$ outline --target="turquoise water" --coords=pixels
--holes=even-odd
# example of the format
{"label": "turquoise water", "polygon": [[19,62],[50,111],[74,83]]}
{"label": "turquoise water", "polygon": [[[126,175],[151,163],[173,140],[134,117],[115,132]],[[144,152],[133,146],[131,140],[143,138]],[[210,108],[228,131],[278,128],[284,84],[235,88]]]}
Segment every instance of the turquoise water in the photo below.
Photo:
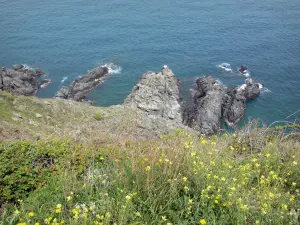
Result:
{"label": "turquoise water", "polygon": [[[281,120],[300,109],[300,0],[266,0],[262,1],[248,0],[244,1],[232,0],[180,0],[153,0],[149,1],[117,0],[105,1],[81,0],[48,1],[20,0],[2,0],[0,10],[0,65],[9,66],[16,63],[23,63],[46,70],[53,83],[46,89],[39,92],[39,97],[52,97],[59,88],[63,77],[69,77],[63,85],[68,85],[74,78],[99,64],[110,62],[122,67],[122,71],[109,77],[105,83],[90,94],[91,99],[97,100],[97,104],[105,106],[122,103],[142,74],[148,70],[159,71],[163,64],[167,64],[181,80],[183,94],[186,99],[189,95],[189,90],[198,76],[210,74],[215,76],[223,83],[230,86],[244,82],[244,77],[221,71],[215,66],[223,62],[229,62],[235,70],[242,64],[248,64],[252,77],[256,80],[265,84],[267,88],[259,98],[249,102],[245,119],[259,118],[266,123]],[[289,120],[300,118],[300,112],[289,118]]]}

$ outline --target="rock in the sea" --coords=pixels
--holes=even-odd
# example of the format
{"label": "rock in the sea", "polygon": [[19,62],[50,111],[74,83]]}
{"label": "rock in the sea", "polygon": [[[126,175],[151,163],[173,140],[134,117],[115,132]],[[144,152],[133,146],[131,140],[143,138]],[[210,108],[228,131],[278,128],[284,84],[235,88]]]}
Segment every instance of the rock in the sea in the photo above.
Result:
{"label": "rock in the sea", "polygon": [[13,66],[13,69],[5,69],[3,66],[0,75],[0,90],[8,91],[15,95],[19,95],[30,96],[35,95],[36,91],[41,87],[41,84],[45,84],[50,82],[50,80],[37,80],[37,77],[40,76],[41,72],[36,72],[35,70],[26,68],[22,65],[18,64]]}
{"label": "rock in the sea", "polygon": [[182,123],[182,100],[180,96],[179,89],[179,80],[176,78],[171,69],[170,69],[165,65],[161,72],[157,73],[153,72],[148,72],[144,74],[141,78],[139,82],[135,87],[130,95],[124,100],[124,105],[129,107],[136,108],[147,113],[150,117],[157,117],[169,119],[175,122]]}
{"label": "rock in the sea", "polygon": [[193,99],[194,105],[186,120],[188,125],[192,128],[206,134],[210,133],[214,133],[218,130],[220,126],[220,122],[222,115],[222,106],[223,102],[226,92],[226,87],[219,83],[213,78],[210,76],[205,76],[200,78],[196,81],[197,87],[195,91],[194,90],[194,95]]}
{"label": "rock in the sea", "polygon": [[98,67],[94,69],[93,69],[83,76],[81,76],[76,79],[72,82],[71,86],[62,88],[57,92],[55,97],[57,98],[66,99],[71,99],[77,101],[87,101],[87,96],[90,91],[100,85],[109,74],[108,68],[106,67]]}
{"label": "rock in the sea", "polygon": [[228,90],[227,95],[224,102],[223,109],[223,117],[227,125],[231,126],[235,124],[240,121],[243,117],[245,113],[246,107],[246,102],[248,99],[252,99],[258,97],[260,94],[260,84],[258,83],[254,83],[252,79],[250,78],[251,79],[246,79],[245,84],[239,85],[241,86],[234,87]]}
{"label": "rock in the sea", "polygon": [[229,126],[232,126],[238,122],[244,116],[246,108],[246,100],[259,96],[260,92],[260,84],[252,82],[252,79],[247,79],[245,84],[235,87],[229,89],[210,76],[205,76],[200,78],[196,81],[197,85],[196,90],[193,90],[193,99],[194,105],[192,109],[185,113],[185,123],[189,126],[205,134],[217,132],[220,127],[220,122],[223,118]]}

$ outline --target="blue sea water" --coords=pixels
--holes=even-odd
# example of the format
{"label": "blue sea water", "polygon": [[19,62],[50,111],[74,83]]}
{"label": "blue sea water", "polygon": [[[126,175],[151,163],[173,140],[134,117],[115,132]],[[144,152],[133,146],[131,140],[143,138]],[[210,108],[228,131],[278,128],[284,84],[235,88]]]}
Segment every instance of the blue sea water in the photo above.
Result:
{"label": "blue sea water", "polygon": [[[201,0],[135,0],[75,0],[53,1],[21,0],[0,0],[0,65],[10,66],[17,63],[23,63],[45,70],[52,80],[52,84],[38,93],[39,97],[53,97],[55,92],[60,88],[62,78],[68,77],[64,84],[68,86],[75,77],[83,74],[88,70],[102,63],[111,62],[122,67],[122,71],[109,77],[104,84],[90,94],[90,99],[96,100],[98,105],[105,106],[122,103],[142,74],[147,71],[159,71],[164,64],[168,65],[181,80],[183,96],[189,98],[189,90],[198,76],[210,74],[216,76],[222,83],[231,86],[243,83],[245,78],[235,73],[227,73],[221,71],[215,66],[223,62],[230,63],[235,70],[242,64],[247,64],[254,80],[264,83],[269,91],[264,91],[260,97],[248,102],[245,122],[250,118],[258,118],[268,124],[277,120],[285,120],[286,117],[300,109],[300,0],[294,0]],[[300,118],[299,112],[289,118],[289,120]]]}

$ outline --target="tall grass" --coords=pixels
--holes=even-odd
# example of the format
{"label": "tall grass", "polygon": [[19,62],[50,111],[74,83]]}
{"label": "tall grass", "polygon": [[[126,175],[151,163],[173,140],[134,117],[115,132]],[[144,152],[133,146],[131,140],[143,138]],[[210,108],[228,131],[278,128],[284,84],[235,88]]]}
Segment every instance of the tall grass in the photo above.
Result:
{"label": "tall grass", "polygon": [[[73,157],[69,156],[63,159],[66,165],[74,165],[77,167],[67,166],[47,180],[46,185],[30,193],[28,197],[14,204],[8,203],[3,208],[0,224],[9,224],[119,224],[213,224],[217,225],[240,224],[299,224],[300,196],[299,192],[300,182],[300,143],[295,140],[280,134],[275,135],[262,129],[251,128],[240,131],[231,135],[226,134],[208,137],[204,136],[190,136],[180,129],[164,136],[158,140],[133,143],[127,142],[121,146],[86,146],[70,145],[71,152],[78,152]],[[84,155],[89,155],[88,160],[77,160]],[[79,172],[78,167],[82,167],[84,172]]]}

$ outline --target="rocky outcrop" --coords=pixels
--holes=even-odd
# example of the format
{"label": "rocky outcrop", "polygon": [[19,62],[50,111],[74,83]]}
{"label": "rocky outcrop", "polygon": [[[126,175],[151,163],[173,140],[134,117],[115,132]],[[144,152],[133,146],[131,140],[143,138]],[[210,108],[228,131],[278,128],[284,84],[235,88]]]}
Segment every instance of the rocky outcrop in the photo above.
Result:
{"label": "rocky outcrop", "polygon": [[171,69],[170,69],[165,65],[161,72],[157,73],[153,72],[148,72],[144,74],[141,78],[139,82],[134,88],[132,92],[125,100],[123,105],[143,111],[147,113],[149,117],[153,118],[155,120],[156,117],[169,119],[177,123],[182,124],[182,106],[181,99],[179,91],[179,80],[175,76]]}
{"label": "rocky outcrop", "polygon": [[226,94],[226,87],[218,83],[215,79],[210,76],[205,76],[200,78],[196,81],[197,87],[194,94],[193,99],[193,103],[194,105],[188,116],[187,122],[190,127],[199,131],[202,133],[213,133],[217,131],[220,126],[220,122],[222,115],[222,106],[224,98]]}
{"label": "rocky outcrop", "polygon": [[71,86],[62,88],[56,93],[55,97],[58,98],[65,99],[69,99],[77,101],[87,101],[87,96],[90,91],[98,86],[103,83],[105,78],[109,75],[109,72],[107,67],[97,67],[90,71],[86,74],[83,76],[79,77],[72,82]]}
{"label": "rocky outcrop", "polygon": [[210,76],[205,76],[200,78],[196,81],[197,87],[193,95],[193,108],[185,114],[185,123],[189,126],[205,134],[217,132],[220,127],[220,123],[223,118],[229,126],[236,124],[244,115],[246,108],[246,103],[247,99],[256,98],[260,93],[260,84],[254,82],[250,79],[246,80],[245,84],[229,89]]}
{"label": "rocky outcrop", "polygon": [[46,79],[40,79],[40,76],[44,74],[40,69],[33,69],[26,67],[25,67],[21,64],[16,64],[18,65],[14,65],[12,69],[7,69],[3,67],[2,68],[0,72],[0,90],[2,90],[10,92],[15,95],[17,95],[32,96],[36,94],[36,91],[40,88],[46,87],[50,82],[50,80]]}
{"label": "rocky outcrop", "polygon": [[248,99],[252,99],[260,95],[260,91],[261,85],[262,84],[256,83],[255,84],[251,78],[250,79],[246,79],[246,80],[245,84],[235,87],[232,88],[227,91],[227,94],[224,100],[223,109],[223,117],[227,125],[231,126],[235,124],[240,121],[243,117],[245,113],[246,107],[246,102]]}

